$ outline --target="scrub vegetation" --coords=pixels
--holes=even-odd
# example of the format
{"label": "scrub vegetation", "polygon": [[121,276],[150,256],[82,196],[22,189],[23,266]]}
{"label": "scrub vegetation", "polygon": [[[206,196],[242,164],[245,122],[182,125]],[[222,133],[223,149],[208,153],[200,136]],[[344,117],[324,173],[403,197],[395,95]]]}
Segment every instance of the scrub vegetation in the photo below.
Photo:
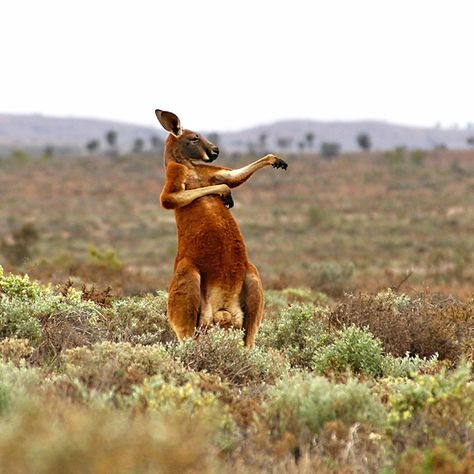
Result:
{"label": "scrub vegetation", "polygon": [[[235,215],[242,228],[251,257],[261,270],[266,290],[266,314],[253,350],[243,347],[241,332],[214,327],[201,332],[196,339],[178,343],[166,320],[166,284],[171,272],[175,241],[173,214],[159,209],[157,197],[162,183],[162,163],[152,156],[98,157],[0,162],[0,435],[0,464],[2,472],[52,474],[80,472],[153,473],[474,473],[474,370],[473,227],[474,153],[446,151],[427,152],[422,162],[370,152],[326,159],[313,155],[285,157],[291,166],[287,175],[261,174],[235,193]],[[234,166],[249,161],[248,157],[224,157],[221,162]]]}

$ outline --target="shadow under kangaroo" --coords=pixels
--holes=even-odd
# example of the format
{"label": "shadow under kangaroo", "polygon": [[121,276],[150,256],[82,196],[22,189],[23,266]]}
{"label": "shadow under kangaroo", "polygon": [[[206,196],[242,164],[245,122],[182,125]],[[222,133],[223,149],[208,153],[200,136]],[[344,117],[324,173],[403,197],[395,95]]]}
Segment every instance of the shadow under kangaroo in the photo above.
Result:
{"label": "shadow under kangaroo", "polygon": [[239,169],[232,169],[208,165],[218,157],[219,149],[199,134],[182,128],[179,118],[171,112],[156,110],[156,115],[163,128],[170,133],[165,143],[164,156],[166,171],[166,180],[160,197],[161,205],[166,209],[174,209],[177,228],[178,246],[173,276],[169,286],[168,315],[171,326],[180,340],[193,336],[197,328],[215,324],[244,330],[244,344],[252,348],[263,315],[264,301],[262,285],[257,268],[249,261],[241,232],[229,209],[233,206],[231,189],[240,185],[250,178],[256,171],[267,166],[287,170],[287,163],[271,154]]}

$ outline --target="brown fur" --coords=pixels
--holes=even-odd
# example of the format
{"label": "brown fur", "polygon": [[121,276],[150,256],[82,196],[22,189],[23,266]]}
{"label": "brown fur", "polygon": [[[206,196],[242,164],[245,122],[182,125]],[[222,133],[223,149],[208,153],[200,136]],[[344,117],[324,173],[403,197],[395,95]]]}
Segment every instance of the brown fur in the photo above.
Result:
{"label": "brown fur", "polygon": [[170,323],[179,339],[193,336],[198,327],[216,324],[226,327],[244,328],[244,341],[247,346],[253,346],[256,334],[262,319],[264,302],[262,285],[256,267],[249,262],[242,234],[229,209],[233,204],[229,189],[241,185],[256,171],[265,166],[287,168],[286,163],[273,155],[268,155],[245,167],[235,170],[204,164],[217,158],[218,148],[194,132],[182,129],[178,118],[173,114],[157,110],[156,114],[162,124],[170,133],[165,145],[166,180],[160,198],[163,208],[174,210],[177,227],[178,247],[172,279],[169,286],[168,315]]}

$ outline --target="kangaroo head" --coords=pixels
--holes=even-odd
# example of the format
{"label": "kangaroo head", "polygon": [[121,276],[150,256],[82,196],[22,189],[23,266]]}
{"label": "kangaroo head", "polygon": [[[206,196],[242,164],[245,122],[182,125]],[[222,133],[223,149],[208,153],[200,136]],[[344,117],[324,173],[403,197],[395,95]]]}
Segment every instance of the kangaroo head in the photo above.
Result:
{"label": "kangaroo head", "polygon": [[165,161],[173,160],[180,163],[201,161],[206,162],[213,162],[218,156],[219,152],[219,148],[206,139],[201,135],[193,131],[181,128],[180,119],[173,113],[156,109],[155,112],[156,116],[164,129],[170,133],[165,145]]}

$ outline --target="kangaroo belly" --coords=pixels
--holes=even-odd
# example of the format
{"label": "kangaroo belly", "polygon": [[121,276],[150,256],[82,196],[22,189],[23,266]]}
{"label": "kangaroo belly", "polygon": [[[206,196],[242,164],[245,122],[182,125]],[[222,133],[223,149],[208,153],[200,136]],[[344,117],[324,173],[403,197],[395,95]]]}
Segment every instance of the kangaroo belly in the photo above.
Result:
{"label": "kangaroo belly", "polygon": [[243,328],[243,313],[241,308],[239,299],[240,295],[240,291],[236,288],[234,292],[229,292],[216,287],[205,290],[201,302],[201,311],[199,321],[199,326],[206,326],[216,324],[222,327],[227,328],[231,327],[239,329]]}
{"label": "kangaroo belly", "polygon": [[207,196],[197,200],[184,208],[177,210],[176,217],[178,232],[178,247],[177,260],[184,258],[191,260],[198,269],[203,279],[211,282],[216,281],[223,282],[238,279],[243,279],[247,260],[246,250],[240,230],[231,213],[223,204],[219,197],[213,196]]}

